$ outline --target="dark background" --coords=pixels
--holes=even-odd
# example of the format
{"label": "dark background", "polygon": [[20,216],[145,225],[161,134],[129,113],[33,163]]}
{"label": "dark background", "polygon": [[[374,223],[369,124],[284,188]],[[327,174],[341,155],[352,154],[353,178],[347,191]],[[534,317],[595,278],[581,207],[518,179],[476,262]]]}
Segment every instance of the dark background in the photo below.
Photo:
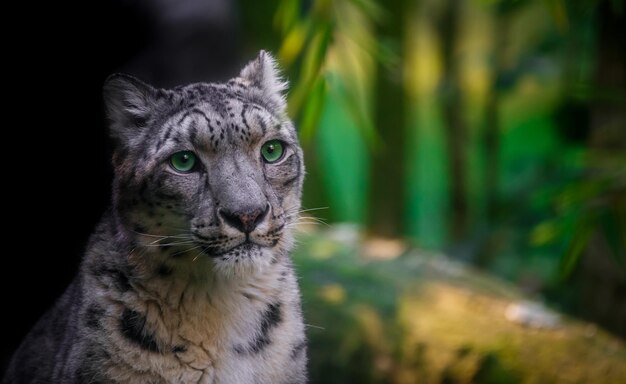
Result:
{"label": "dark background", "polygon": [[7,154],[4,181],[5,211],[3,217],[8,229],[4,236],[4,263],[2,269],[2,305],[3,319],[0,364],[1,373],[21,340],[37,320],[62,292],[76,273],[88,237],[109,202],[112,173],[110,162],[111,147],[106,130],[101,94],[102,84],[109,74],[120,71],[130,73],[158,86],[221,79],[236,74],[241,60],[237,57],[234,9],[231,1],[177,1],[176,13],[168,9],[165,1],[144,1],[102,0],[85,2],[60,2],[27,5],[5,13],[5,17],[16,21],[14,29],[6,34],[4,58],[13,67],[4,73],[3,87],[5,103],[4,143]]}

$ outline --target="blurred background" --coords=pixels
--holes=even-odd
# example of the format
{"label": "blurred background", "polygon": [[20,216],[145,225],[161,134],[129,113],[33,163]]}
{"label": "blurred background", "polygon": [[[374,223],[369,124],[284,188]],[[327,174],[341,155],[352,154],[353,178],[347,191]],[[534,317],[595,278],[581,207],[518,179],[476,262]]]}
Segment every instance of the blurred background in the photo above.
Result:
{"label": "blurred background", "polygon": [[307,163],[302,231],[295,259],[300,275],[309,330],[312,383],[513,382],[626,382],[626,118],[626,3],[620,0],[239,0],[103,0],[87,2],[48,3],[9,12],[22,22],[8,35],[9,69],[3,79],[14,138],[7,144],[20,169],[9,169],[10,204],[20,208],[3,216],[10,225],[9,240],[36,232],[36,241],[7,248],[2,275],[5,321],[2,363],[6,361],[27,331],[68,284],[77,269],[87,238],[110,200],[110,148],[102,112],[100,89],[106,76],[117,71],[128,72],[160,87],[199,81],[220,81],[232,76],[262,48],[275,53],[290,83],[289,112],[298,127]]}

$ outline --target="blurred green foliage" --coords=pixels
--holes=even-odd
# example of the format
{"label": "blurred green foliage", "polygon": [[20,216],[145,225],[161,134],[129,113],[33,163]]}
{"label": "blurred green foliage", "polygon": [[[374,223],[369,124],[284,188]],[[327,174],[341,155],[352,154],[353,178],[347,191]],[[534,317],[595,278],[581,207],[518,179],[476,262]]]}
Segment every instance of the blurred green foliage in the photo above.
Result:
{"label": "blurred green foliage", "polygon": [[[296,120],[306,153],[308,174],[304,195],[305,207],[330,207],[318,214],[330,222],[357,222],[373,235],[405,236],[422,248],[440,249],[520,284],[530,294],[547,294],[557,306],[600,321],[614,331],[626,336],[626,202],[626,55],[623,48],[624,2],[619,0],[444,0],[276,0],[262,3],[242,1],[241,16],[250,52],[263,47],[275,50],[292,84],[289,99],[291,116]],[[390,89],[401,89],[402,109],[384,102]],[[606,291],[591,292],[603,275]],[[589,303],[599,302],[598,294],[609,300],[596,310]],[[370,207],[385,207],[382,213]]]}

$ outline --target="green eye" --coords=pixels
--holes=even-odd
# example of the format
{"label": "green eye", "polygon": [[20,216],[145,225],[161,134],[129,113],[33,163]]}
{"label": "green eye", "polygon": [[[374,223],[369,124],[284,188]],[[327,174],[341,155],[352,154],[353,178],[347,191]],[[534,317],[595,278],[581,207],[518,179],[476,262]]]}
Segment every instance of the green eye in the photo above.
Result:
{"label": "green eye", "polygon": [[190,172],[194,167],[196,163],[196,156],[193,152],[189,151],[183,151],[173,154],[170,158],[170,164],[173,169],[179,172],[184,173]]}
{"label": "green eye", "polygon": [[284,144],[279,140],[272,140],[267,142],[262,146],[261,150],[261,154],[264,160],[268,163],[273,163],[281,159],[283,155],[284,151]]}

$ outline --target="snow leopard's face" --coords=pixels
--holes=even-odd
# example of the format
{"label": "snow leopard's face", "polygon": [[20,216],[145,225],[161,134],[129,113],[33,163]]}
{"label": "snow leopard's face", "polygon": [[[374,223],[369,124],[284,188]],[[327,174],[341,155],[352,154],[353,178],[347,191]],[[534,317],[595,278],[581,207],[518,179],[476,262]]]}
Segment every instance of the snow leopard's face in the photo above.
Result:
{"label": "snow leopard's face", "polygon": [[293,125],[286,117],[283,91],[285,86],[278,77],[271,57],[263,52],[245,68],[238,77],[223,84],[200,83],[168,90],[155,89],[129,76],[116,75],[109,78],[104,88],[113,137],[116,141],[114,197],[115,209],[122,226],[144,249],[157,248],[180,262],[206,257],[219,269],[228,271],[255,268],[272,262],[276,256],[287,251],[292,242],[290,227],[298,215],[304,170],[302,154]]}

